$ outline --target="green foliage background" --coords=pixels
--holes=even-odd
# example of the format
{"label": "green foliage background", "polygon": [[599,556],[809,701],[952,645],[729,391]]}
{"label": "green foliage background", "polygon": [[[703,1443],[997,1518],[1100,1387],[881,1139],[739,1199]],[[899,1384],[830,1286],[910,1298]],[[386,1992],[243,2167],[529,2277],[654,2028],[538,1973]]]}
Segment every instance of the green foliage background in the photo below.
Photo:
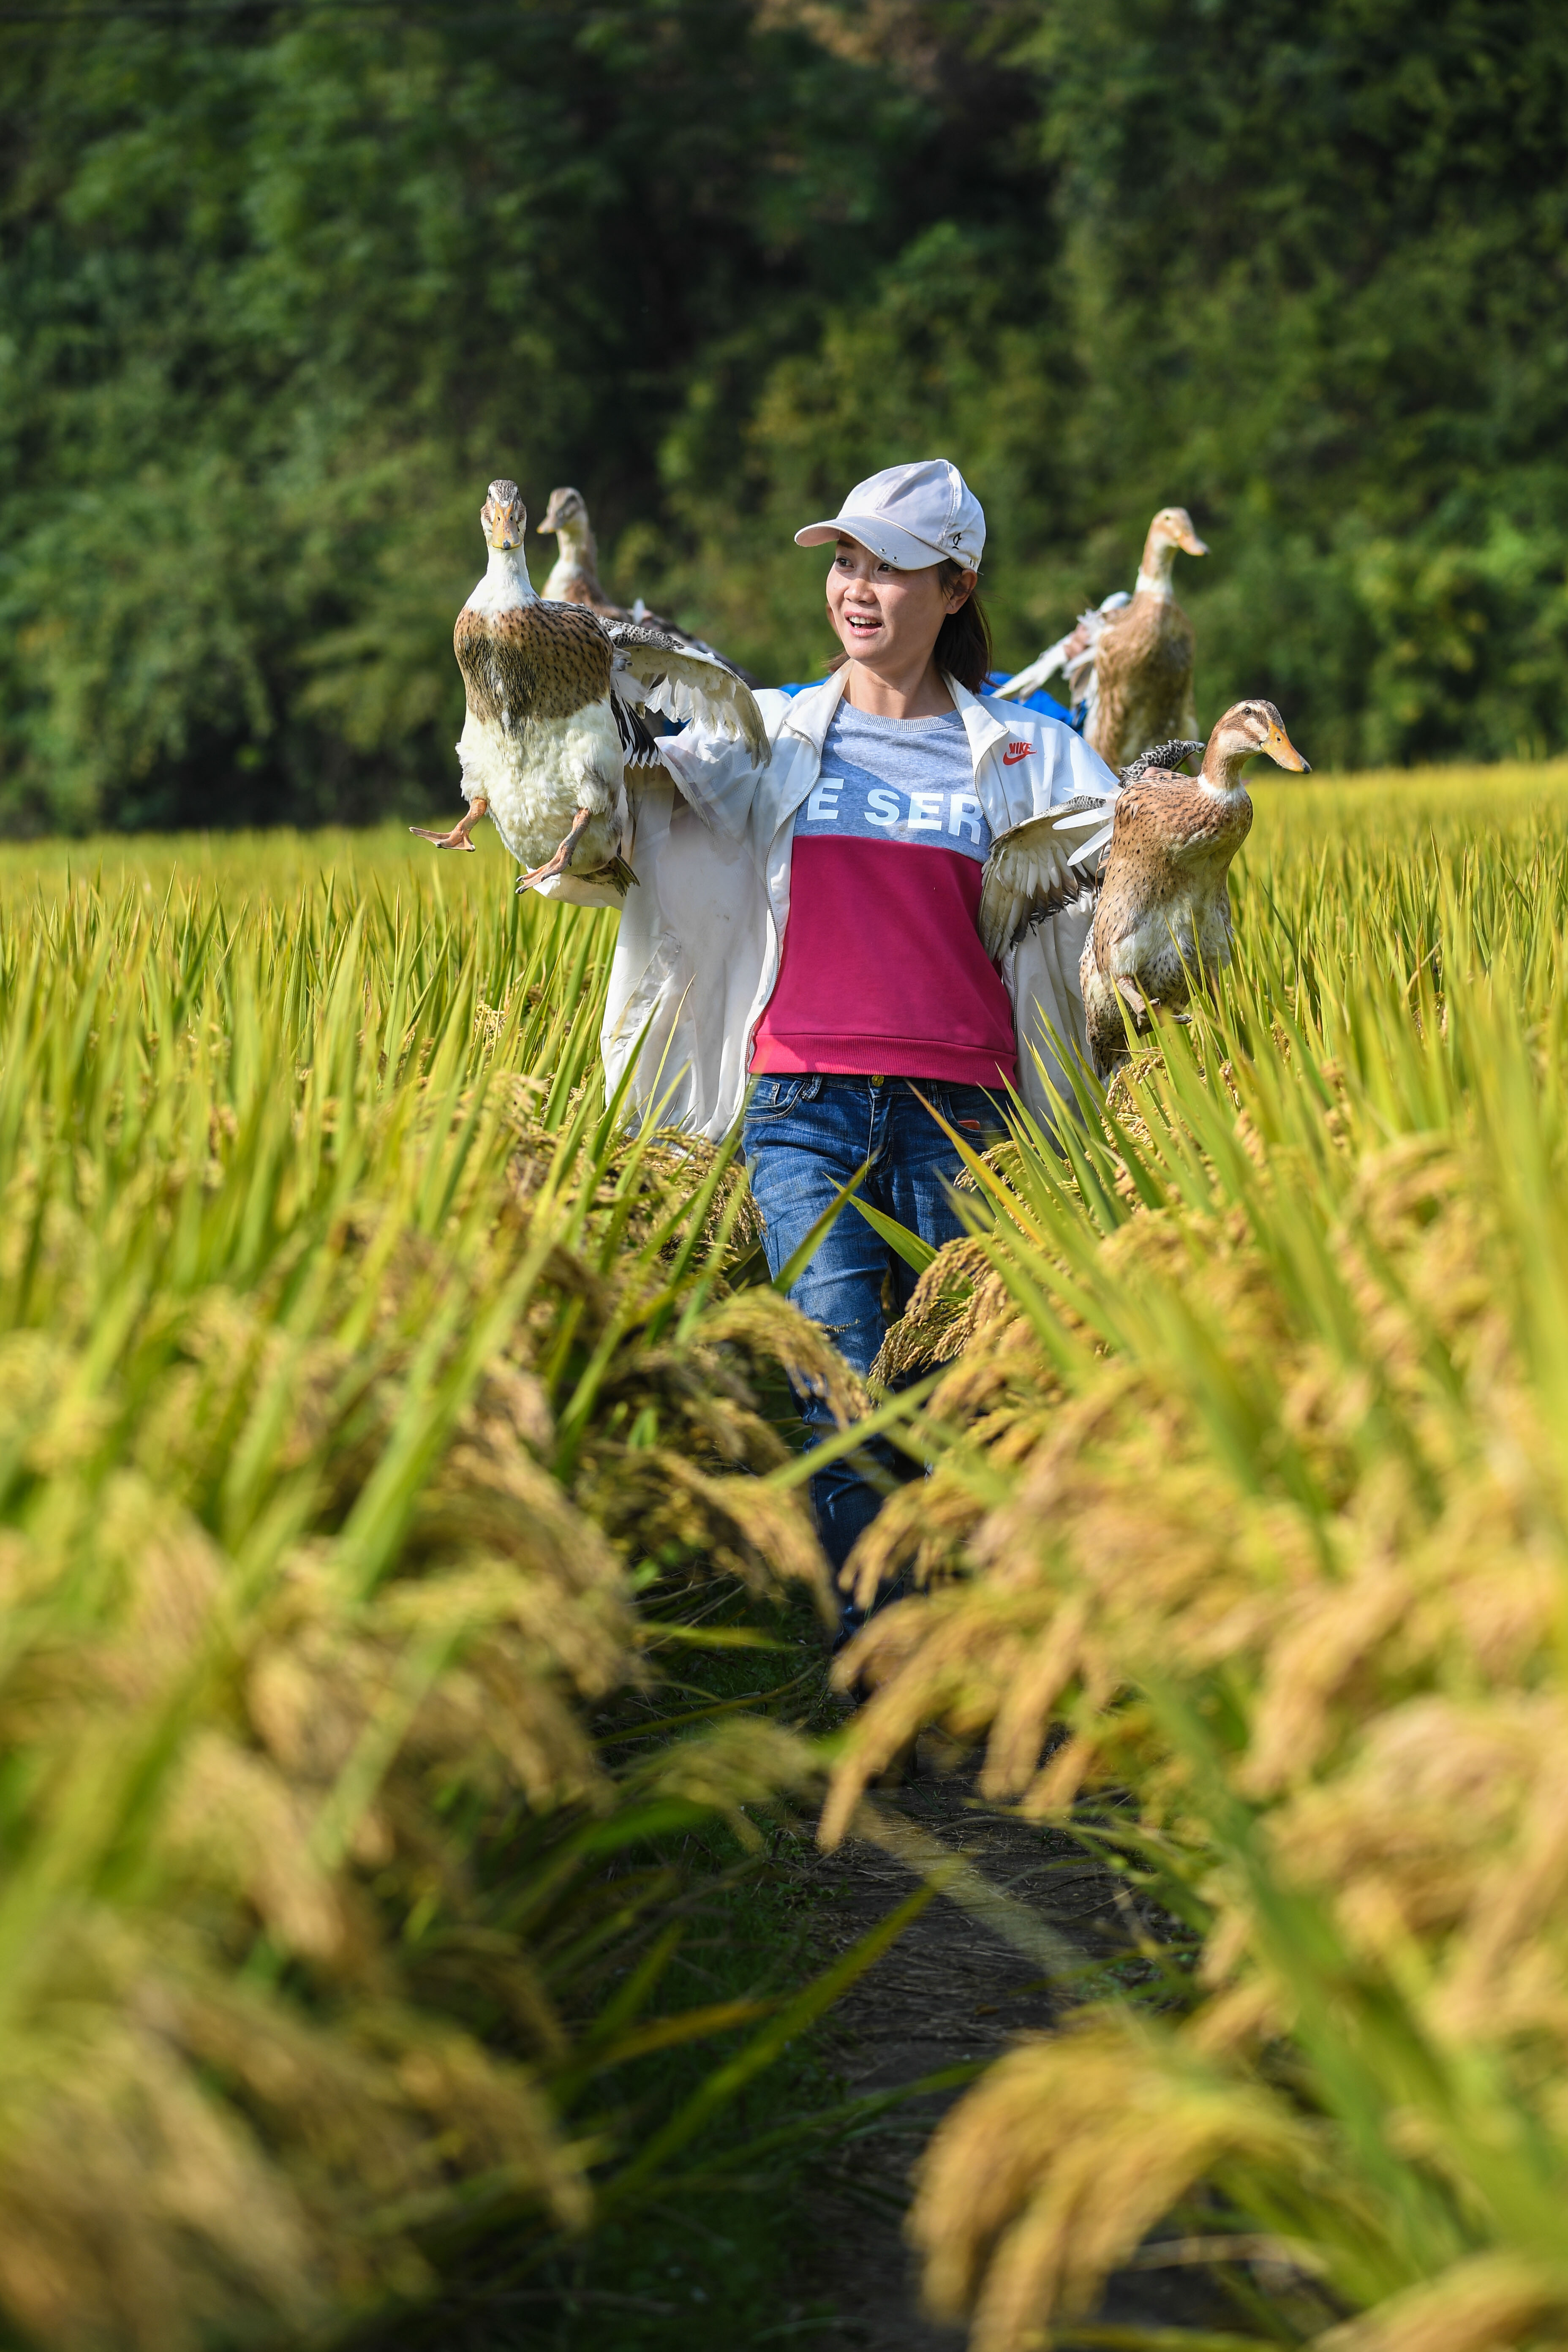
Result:
{"label": "green foliage background", "polygon": [[479,562],[475,513],[490,475],[514,472],[536,511],[563,479],[589,497],[615,585],[675,609],[768,677],[811,675],[825,650],[818,570],[789,533],[876,465],[942,449],[981,490],[993,525],[986,582],[1003,659],[1014,664],[1132,570],[1147,513],[1172,498],[1190,504],[1215,554],[1182,575],[1199,633],[1201,714],[1242,689],[1273,695],[1317,763],[1543,753],[1568,742],[1568,16],[1542,0],[750,0],[163,6],[16,11],[0,22],[0,824],[14,831],[365,817],[452,801],[460,699],[448,629]]}

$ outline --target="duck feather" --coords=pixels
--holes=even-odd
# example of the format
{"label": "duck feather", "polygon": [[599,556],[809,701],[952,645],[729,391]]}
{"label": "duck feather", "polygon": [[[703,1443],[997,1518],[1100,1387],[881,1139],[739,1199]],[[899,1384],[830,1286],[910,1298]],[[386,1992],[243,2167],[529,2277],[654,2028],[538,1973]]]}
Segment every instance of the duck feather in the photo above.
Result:
{"label": "duck feather", "polygon": [[680,724],[694,718],[729,738],[743,740],[754,758],[765,765],[771,755],[765,725],[749,686],[723,658],[648,622],[599,621],[614,650],[616,693],[628,701],[645,706]]}
{"label": "duck feather", "polygon": [[994,837],[984,872],[977,919],[984,946],[994,961],[1037,924],[1079,902],[1090,885],[1079,868],[1073,837],[1076,833],[1098,834],[1115,801],[1107,795],[1085,794],[1022,823]]}

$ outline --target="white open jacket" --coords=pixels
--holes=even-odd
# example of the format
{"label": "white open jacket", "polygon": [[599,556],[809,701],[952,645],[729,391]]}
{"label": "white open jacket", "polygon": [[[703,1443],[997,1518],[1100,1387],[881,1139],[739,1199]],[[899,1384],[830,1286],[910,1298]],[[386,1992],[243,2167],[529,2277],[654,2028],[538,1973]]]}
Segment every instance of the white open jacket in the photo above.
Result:
{"label": "white open jacket", "polygon": [[[692,726],[659,744],[661,759],[681,785],[634,790],[635,830],[625,852],[638,878],[624,903],[601,1041],[608,1089],[612,1094],[636,1055],[629,1097],[638,1112],[718,1141],[742,1109],[753,1034],[776,981],[789,914],[794,814],[817,782],[826,733],[848,676],[845,667],[794,698],[772,688],[757,695],[773,750],[770,764],[760,768],[742,744]],[[1038,713],[973,696],[949,678],[973,756],[975,789],[994,836],[1082,793],[1115,793],[1118,780],[1069,728]],[[1068,1097],[1060,1049],[1088,1050],[1078,967],[1090,913],[1076,907],[1039,924],[1004,957],[1001,971],[1014,1008],[1020,1091],[1035,1116],[1047,1121],[1051,1110],[1035,1055]],[[606,892],[563,878],[548,893],[575,903],[615,903]]]}

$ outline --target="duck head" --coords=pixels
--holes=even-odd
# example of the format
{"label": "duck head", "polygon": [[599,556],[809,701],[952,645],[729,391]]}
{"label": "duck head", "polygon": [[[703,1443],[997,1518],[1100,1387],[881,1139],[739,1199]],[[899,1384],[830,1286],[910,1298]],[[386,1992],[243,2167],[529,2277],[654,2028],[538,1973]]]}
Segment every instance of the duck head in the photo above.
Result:
{"label": "duck head", "polygon": [[510,479],[499,478],[491,482],[479,516],[488,548],[500,552],[521,547],[526,529],[527,513],[518,486]]}
{"label": "duck head", "polygon": [[1178,551],[1200,557],[1209,552],[1206,544],[1197,537],[1186,509],[1169,506],[1158,511],[1151,521],[1136,586],[1138,591],[1151,591],[1169,594],[1174,555]]}
{"label": "duck head", "polygon": [[589,535],[588,514],[585,502],[578,490],[569,487],[558,487],[552,492],[545,516],[536,528],[541,534],[559,534],[563,541],[584,541]]}
{"label": "duck head", "polygon": [[1300,773],[1310,773],[1310,765],[1290,742],[1278,709],[1268,700],[1251,699],[1233,704],[1213,729],[1205,750],[1202,772],[1204,781],[1214,790],[1230,792],[1241,788],[1241,770],[1247,760],[1263,753],[1283,769]]}

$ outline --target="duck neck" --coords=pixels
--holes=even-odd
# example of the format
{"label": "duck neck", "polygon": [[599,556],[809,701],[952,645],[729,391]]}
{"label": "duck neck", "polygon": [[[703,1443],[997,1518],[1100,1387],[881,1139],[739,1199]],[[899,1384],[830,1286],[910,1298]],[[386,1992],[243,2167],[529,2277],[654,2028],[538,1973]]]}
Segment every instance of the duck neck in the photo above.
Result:
{"label": "duck neck", "polygon": [[489,614],[525,607],[540,601],[530,580],[525,551],[521,546],[503,549],[491,544],[489,549],[486,574],[468,601],[474,609]]}
{"label": "duck neck", "polygon": [[1242,772],[1246,761],[1252,755],[1249,750],[1227,755],[1212,743],[1205,752],[1200,772],[1200,780],[1209,791],[1227,799],[1245,794],[1246,789]]}
{"label": "duck neck", "polygon": [[591,527],[564,524],[558,526],[558,553],[548,580],[544,594],[560,599],[569,584],[581,584],[602,595],[596,573],[596,544]]}
{"label": "duck neck", "polygon": [[1152,530],[1147,539],[1135,585],[1134,593],[1169,599],[1173,593],[1173,573],[1175,547],[1172,541]]}

